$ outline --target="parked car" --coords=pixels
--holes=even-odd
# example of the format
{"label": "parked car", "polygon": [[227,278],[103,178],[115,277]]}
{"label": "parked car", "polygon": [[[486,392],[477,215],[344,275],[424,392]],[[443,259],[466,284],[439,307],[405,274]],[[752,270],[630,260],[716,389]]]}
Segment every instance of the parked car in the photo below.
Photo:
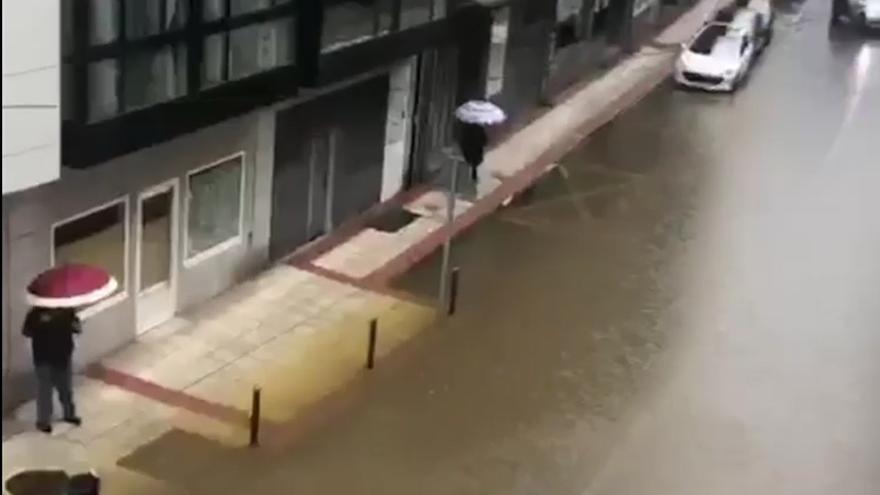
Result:
{"label": "parked car", "polygon": [[831,24],[838,24],[844,20],[849,20],[863,30],[874,29],[880,29],[880,0],[833,0],[832,5],[832,11]]}
{"label": "parked car", "polygon": [[683,50],[676,64],[675,81],[682,86],[711,91],[733,92],[738,88],[750,71],[759,48],[755,23],[746,23],[745,19],[755,19],[753,12],[751,16],[738,16],[730,23],[712,22],[703,27],[690,43],[683,46]]}

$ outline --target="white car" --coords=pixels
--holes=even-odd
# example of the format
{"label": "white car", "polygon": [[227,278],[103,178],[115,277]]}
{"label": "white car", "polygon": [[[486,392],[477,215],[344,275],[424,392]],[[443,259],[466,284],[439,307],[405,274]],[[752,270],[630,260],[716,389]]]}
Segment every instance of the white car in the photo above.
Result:
{"label": "white car", "polygon": [[754,33],[750,30],[736,28],[735,24],[711,23],[706,25],[690,43],[684,46],[675,68],[675,79],[678,84],[687,87],[711,91],[734,92],[750,71],[757,50]]}
{"label": "white car", "polygon": [[833,0],[832,7],[832,24],[839,23],[842,18],[848,18],[864,29],[876,29],[880,28],[880,0]]}

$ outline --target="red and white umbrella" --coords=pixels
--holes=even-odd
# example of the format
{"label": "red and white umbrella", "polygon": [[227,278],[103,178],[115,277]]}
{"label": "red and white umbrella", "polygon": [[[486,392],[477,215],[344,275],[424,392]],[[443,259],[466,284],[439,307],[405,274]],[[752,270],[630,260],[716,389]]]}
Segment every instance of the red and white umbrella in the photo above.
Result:
{"label": "red and white umbrella", "polygon": [[93,304],[113,294],[118,287],[118,282],[105,270],[97,267],[80,264],[67,264],[54,267],[44,272],[34,279],[27,288],[26,297],[28,303],[34,306],[49,308],[71,308]]}

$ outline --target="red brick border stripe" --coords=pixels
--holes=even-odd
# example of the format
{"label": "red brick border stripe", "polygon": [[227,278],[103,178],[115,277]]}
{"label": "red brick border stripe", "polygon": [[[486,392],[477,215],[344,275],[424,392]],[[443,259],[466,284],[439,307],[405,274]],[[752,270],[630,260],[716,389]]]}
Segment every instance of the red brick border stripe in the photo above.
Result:
{"label": "red brick border stripe", "polygon": [[96,364],[89,367],[86,371],[86,376],[146,398],[151,399],[169,406],[185,410],[200,415],[237,426],[247,427],[249,417],[248,413],[233,407],[205,400],[186,393],[182,391],[169,388],[127,373],[106,367],[100,364]]}

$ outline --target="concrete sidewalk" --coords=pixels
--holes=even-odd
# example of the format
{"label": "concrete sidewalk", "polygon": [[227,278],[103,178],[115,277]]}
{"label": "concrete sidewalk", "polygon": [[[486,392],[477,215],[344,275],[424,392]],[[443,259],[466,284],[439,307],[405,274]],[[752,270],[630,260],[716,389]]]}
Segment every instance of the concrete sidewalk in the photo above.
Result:
{"label": "concrete sidewalk", "polygon": [[26,404],[4,423],[3,480],[19,469],[52,465],[73,469],[94,466],[110,478],[108,493],[175,493],[172,488],[116,466],[119,459],[176,428],[231,446],[246,445],[247,423],[252,388],[261,387],[266,442],[284,447],[294,439],[298,424],[306,420],[314,407],[363,374],[368,324],[374,318],[379,321],[378,353],[381,358],[431,325],[434,311],[429,305],[396,295],[388,289],[389,282],[438,247],[447,234],[457,234],[500,206],[505,200],[528,187],[583,138],[645,95],[670,74],[676,51],[659,47],[687,40],[717,8],[718,0],[704,0],[658,36],[654,46],[644,48],[602,77],[572,91],[564,101],[487,153],[486,165],[494,179],[483,182],[473,202],[459,201],[451,233],[444,226],[445,199],[442,191],[426,190],[405,196],[396,206],[413,213],[413,220],[391,232],[363,226],[316,249],[305,249],[290,260],[231,290],[200,309],[152,331],[76,379],[76,392],[84,424],[79,429],[58,425],[52,436],[33,433],[34,403]]}

